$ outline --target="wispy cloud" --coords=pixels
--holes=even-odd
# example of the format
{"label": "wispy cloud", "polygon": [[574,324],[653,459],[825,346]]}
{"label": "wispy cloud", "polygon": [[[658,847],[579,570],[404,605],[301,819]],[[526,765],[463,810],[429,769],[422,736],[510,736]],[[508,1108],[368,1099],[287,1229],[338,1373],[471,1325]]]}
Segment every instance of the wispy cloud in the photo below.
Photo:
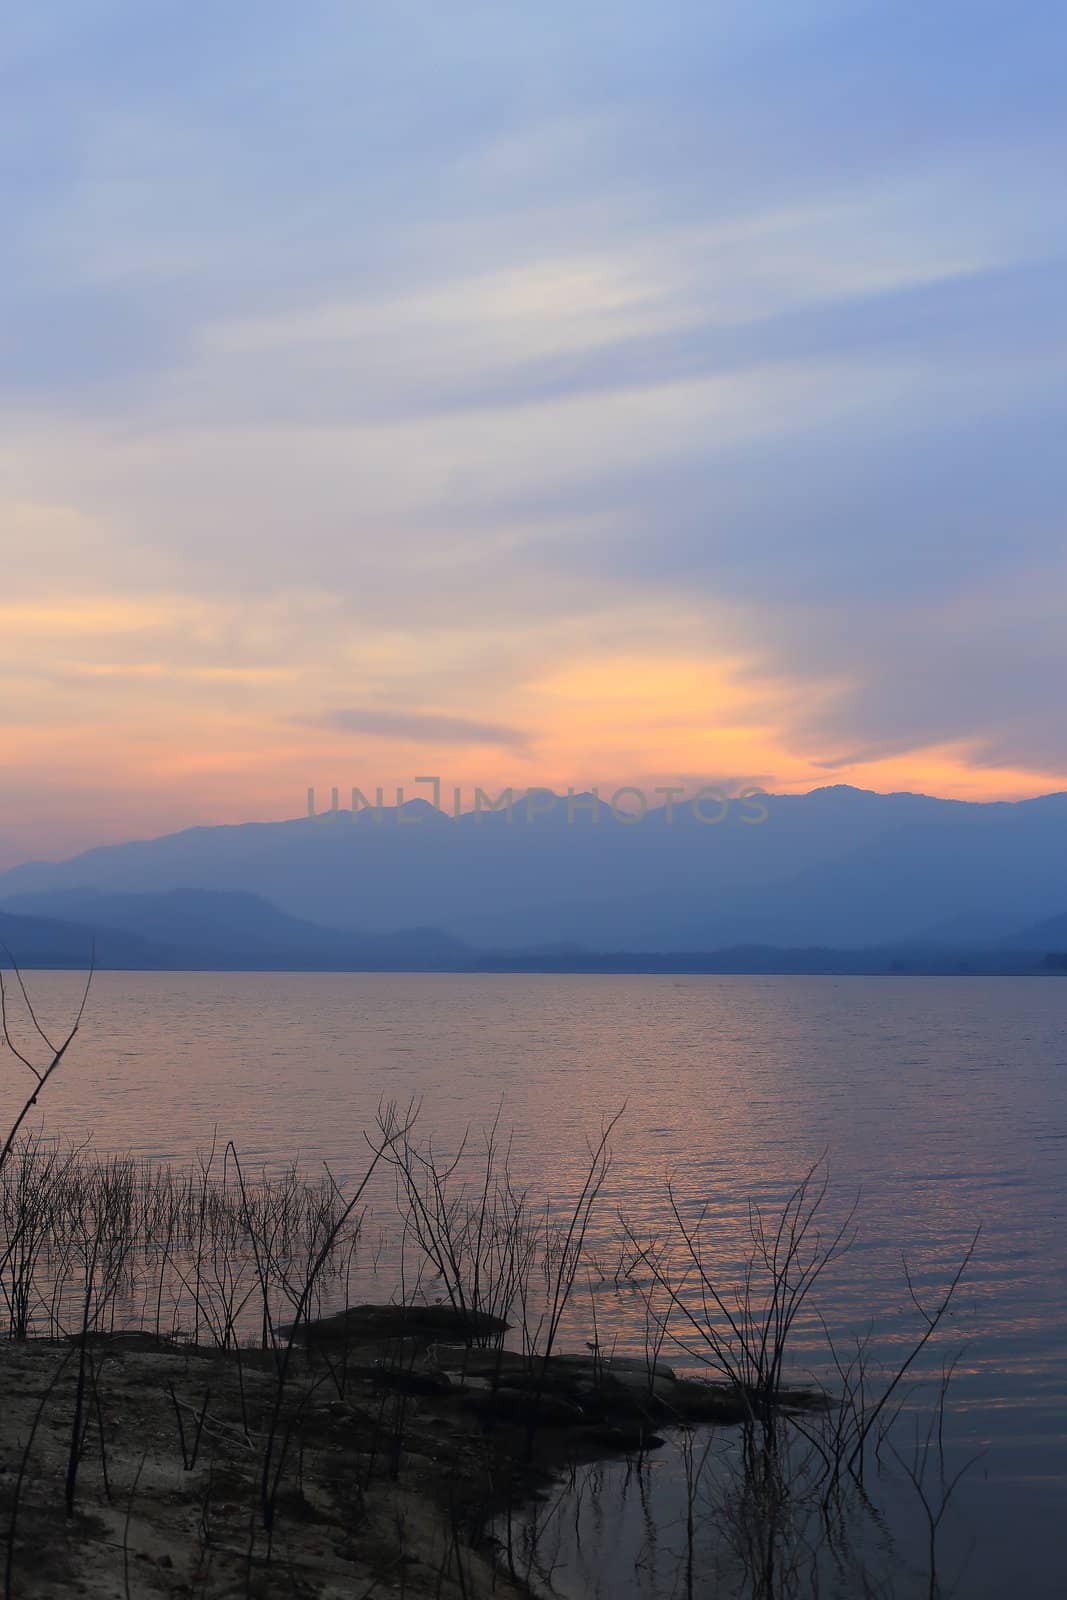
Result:
{"label": "wispy cloud", "polygon": [[529,741],[522,730],[499,723],[461,716],[429,712],[407,712],[364,706],[338,708],[316,716],[299,719],[307,725],[348,733],[370,734],[377,737],[429,744],[452,744],[476,746],[500,746],[516,749],[524,749]]}
{"label": "wispy cloud", "polygon": [[0,669],[6,685],[3,792],[24,795],[44,767],[70,792],[69,827],[87,844],[98,827],[147,831],[163,816],[269,814],[358,742],[366,779],[425,744],[494,778],[536,764],[538,782],[657,781],[751,771],[801,785],[828,769],[864,783],[1004,794],[1063,784],[1067,757],[1058,687],[1067,668],[1062,618],[1067,229],[1059,178],[1067,121],[1060,78],[1067,14],[1055,7],[871,6],[844,0],[685,0],[666,8],[615,0],[608,29],[599,6],[363,7],[229,7],[209,36],[174,10],[119,0],[56,0],[43,23],[24,14],[0,43],[9,71],[3,101],[6,330],[0,372]]}

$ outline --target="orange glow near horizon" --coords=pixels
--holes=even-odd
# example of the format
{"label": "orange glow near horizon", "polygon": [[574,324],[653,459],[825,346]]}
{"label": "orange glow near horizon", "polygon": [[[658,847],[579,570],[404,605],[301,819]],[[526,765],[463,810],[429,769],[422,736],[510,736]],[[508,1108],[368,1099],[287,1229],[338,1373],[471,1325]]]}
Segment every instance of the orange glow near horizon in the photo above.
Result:
{"label": "orange glow near horizon", "polygon": [[[125,615],[135,631],[174,614],[155,602],[126,612],[116,603],[104,629],[85,627],[78,683],[59,665],[50,676],[40,670],[68,616],[67,606],[28,610],[20,630],[16,607],[3,607],[22,643],[7,669],[28,672],[19,718],[0,728],[0,863],[6,866],[31,856],[61,857],[99,843],[163,833],[191,825],[277,819],[302,814],[307,786],[314,785],[324,807],[335,784],[346,802],[352,788],[429,795],[414,779],[428,773],[441,776],[446,810],[458,785],[469,807],[475,788],[597,788],[606,799],[621,785],[637,785],[654,805],[656,786],[717,784],[795,792],[840,782],[885,792],[908,789],[968,800],[1013,800],[1067,786],[1063,773],[983,765],[980,751],[960,741],[832,765],[793,724],[797,709],[833,699],[834,685],[793,685],[755,673],[743,658],[609,651],[576,655],[547,671],[534,667],[503,698],[487,683],[418,708],[425,717],[466,718],[521,727],[523,742],[509,749],[487,739],[341,732],[301,716],[299,709],[324,698],[329,689],[318,663],[223,659],[211,647],[192,660],[147,660],[141,637],[132,660],[116,659],[114,624]],[[39,627],[44,648],[33,680],[25,637]]]}

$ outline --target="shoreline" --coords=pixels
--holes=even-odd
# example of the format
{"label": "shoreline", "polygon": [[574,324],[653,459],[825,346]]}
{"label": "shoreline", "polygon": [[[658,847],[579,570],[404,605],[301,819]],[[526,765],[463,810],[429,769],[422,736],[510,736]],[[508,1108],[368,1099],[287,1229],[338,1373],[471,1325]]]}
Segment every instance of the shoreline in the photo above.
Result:
{"label": "shoreline", "polygon": [[305,1327],[278,1349],[224,1349],[163,1339],[141,1331],[7,1342],[0,1353],[0,1523],[10,1544],[10,1593],[31,1600],[77,1595],[93,1600],[136,1597],[316,1596],[323,1600],[402,1593],[411,1600],[520,1600],[533,1592],[523,1575],[506,1570],[490,1528],[495,1519],[523,1511],[560,1473],[597,1460],[642,1454],[663,1442],[654,1427],[696,1422],[739,1423],[746,1407],[724,1387],[676,1379],[672,1371],[585,1355],[530,1359],[499,1347],[440,1343],[456,1331],[449,1308],[360,1307]]}
{"label": "shoreline", "polygon": [[[202,1600],[304,1596],[340,1600],[364,1595],[519,1600],[529,1591],[502,1571],[475,1524],[487,1495],[486,1464],[474,1418],[470,1431],[440,1427],[420,1399],[380,1385],[361,1370],[332,1374],[322,1362],[301,1359],[279,1408],[274,1353],[260,1350],[224,1351],[131,1333],[88,1337],[79,1414],[79,1341],[7,1343],[0,1354],[0,1518],[6,1547],[13,1526],[10,1593],[25,1600],[193,1597]],[[67,1501],[74,1431],[80,1433],[72,1511]],[[535,1493],[546,1467],[528,1473],[528,1493]]]}

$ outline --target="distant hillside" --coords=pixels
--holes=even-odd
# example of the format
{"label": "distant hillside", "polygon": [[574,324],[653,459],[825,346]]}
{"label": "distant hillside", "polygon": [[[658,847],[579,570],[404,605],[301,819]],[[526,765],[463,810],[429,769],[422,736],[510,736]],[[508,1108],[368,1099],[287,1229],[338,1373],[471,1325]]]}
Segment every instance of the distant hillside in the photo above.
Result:
{"label": "distant hillside", "polygon": [[1067,912],[1044,920],[1036,924],[1029,926],[1010,936],[1004,941],[1007,945],[1021,949],[1043,951],[1067,951]]}
{"label": "distant hillside", "polygon": [[[745,946],[863,948],[944,936],[945,943],[989,942],[1061,914],[1067,903],[1067,794],[1016,803],[974,804],[909,794],[882,795],[834,785],[805,795],[765,796],[766,820],[753,825],[752,810],[735,802],[720,825],[701,824],[686,804],[653,809],[638,823],[617,819],[608,806],[568,808],[562,799],[545,815],[517,803],[510,821],[503,812],[451,818],[422,802],[370,812],[190,830],[156,839],[91,850],[62,863],[28,863],[0,876],[0,901],[33,913],[102,919],[84,900],[40,901],[43,893],[95,890],[108,896],[206,890],[270,901],[271,915],[235,902],[216,928],[194,921],[188,935],[206,955],[236,937],[270,963],[284,950],[303,951],[302,965],[328,961],[325,927],[362,942],[337,949],[331,966],[367,959],[392,929],[435,929],[455,946],[502,951],[570,942],[589,950],[659,953]],[[112,901],[106,915],[139,936],[169,940],[159,919],[132,924]],[[429,934],[406,934],[412,959],[448,962],[441,949],[423,945]],[[186,911],[174,901],[167,911],[179,928]],[[304,926],[281,927],[281,914]]]}
{"label": "distant hillside", "polygon": [[[851,948],[746,945],[701,951],[598,951],[567,942],[507,951],[478,951],[429,928],[378,936],[340,932],[289,916],[258,896],[227,892],[178,890],[143,894],[109,894],[93,890],[58,891],[12,897],[0,912],[0,940],[23,968],[86,966],[93,946],[98,967],[158,970],[535,972],[814,975],[925,975],[1057,973],[1067,968],[1067,956],[1058,953],[1056,939],[1030,942],[1027,934],[992,947],[927,942]],[[1058,934],[1067,919],[1057,918],[1044,926]]]}
{"label": "distant hillside", "polygon": [[[162,946],[116,930],[93,927],[50,917],[12,915],[0,908],[0,942],[15,962],[27,968],[86,969],[93,957],[101,968],[156,969],[174,964],[175,953]],[[8,959],[0,950],[0,967],[8,966]]]}
{"label": "distant hillside", "polygon": [[944,946],[890,946],[849,949],[759,946],[740,946],[705,952],[605,952],[553,950],[485,954],[478,969],[489,972],[535,972],[565,974],[641,974],[735,976],[1045,976],[1067,971],[1067,955],[1035,951]]}
{"label": "distant hillside", "polygon": [[98,965],[182,969],[302,970],[449,969],[469,957],[464,946],[429,928],[376,936],[344,933],[289,916],[258,895],[204,890],[179,890],[134,894],[78,889],[16,895],[2,902],[7,941],[16,959],[26,965],[83,965],[85,960],[40,960],[54,950],[87,952],[95,936]]}

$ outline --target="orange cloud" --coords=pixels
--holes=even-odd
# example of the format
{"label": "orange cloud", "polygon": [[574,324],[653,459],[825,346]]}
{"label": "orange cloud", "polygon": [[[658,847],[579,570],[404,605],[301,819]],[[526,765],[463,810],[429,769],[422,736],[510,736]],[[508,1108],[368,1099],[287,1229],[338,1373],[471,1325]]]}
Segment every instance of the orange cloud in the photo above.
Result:
{"label": "orange cloud", "polygon": [[[988,767],[978,746],[956,743],[828,766],[822,753],[797,739],[798,711],[841,688],[769,677],[738,651],[687,653],[667,647],[558,649],[551,670],[533,668],[502,685],[476,661],[464,660],[461,633],[447,641],[444,673],[392,632],[353,639],[341,624],[303,637],[303,657],[292,661],[288,634],[273,640],[269,608],[240,618],[215,605],[192,643],[174,619],[186,614],[186,600],[134,599],[1,607],[0,665],[21,690],[0,733],[1,814],[7,864],[33,853],[65,854],[103,840],[150,834],[193,823],[270,819],[300,813],[309,783],[323,795],[332,787],[415,791],[414,777],[436,771],[451,807],[451,785],[459,785],[470,804],[474,786],[599,786],[606,796],[622,785],[760,784],[792,792],[840,781],[881,790],[910,789],[970,799],[1016,798],[1064,786],[1060,773]],[[356,730],[306,712],[335,705],[370,681],[387,737],[369,716]],[[498,749],[461,730],[504,721],[525,733],[527,743]],[[123,661],[116,644],[136,631],[139,652]],[[72,632],[80,643],[77,657],[56,653]],[[434,747],[434,721],[450,729],[449,740]],[[426,647],[435,661],[441,642]]]}

